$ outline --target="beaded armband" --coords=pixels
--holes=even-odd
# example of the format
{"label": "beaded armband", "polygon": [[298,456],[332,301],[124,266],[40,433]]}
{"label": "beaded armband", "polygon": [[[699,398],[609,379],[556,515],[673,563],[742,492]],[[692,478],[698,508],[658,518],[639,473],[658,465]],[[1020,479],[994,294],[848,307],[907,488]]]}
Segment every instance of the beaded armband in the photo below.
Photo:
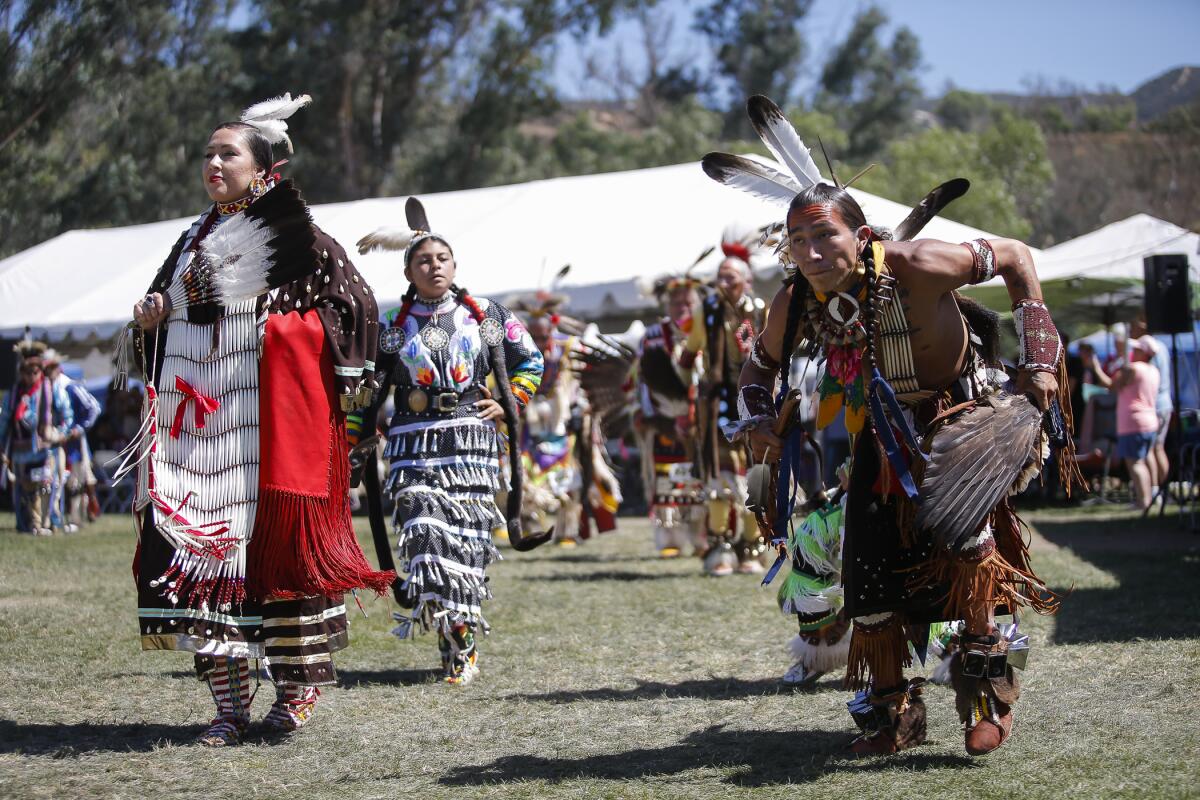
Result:
{"label": "beaded armband", "polygon": [[1020,347],[1018,368],[1036,371],[1056,372],[1062,352],[1061,340],[1045,303],[1037,300],[1027,299],[1014,304],[1013,316]]}
{"label": "beaded armband", "polygon": [[762,335],[760,334],[754,338],[749,355],[750,360],[756,367],[773,373],[779,370],[780,366],[780,362],[769,354],[762,342]]}
{"label": "beaded armband", "polygon": [[988,240],[981,238],[963,243],[972,253],[974,261],[971,283],[978,284],[986,282],[993,278],[996,272],[996,256],[993,248]]}

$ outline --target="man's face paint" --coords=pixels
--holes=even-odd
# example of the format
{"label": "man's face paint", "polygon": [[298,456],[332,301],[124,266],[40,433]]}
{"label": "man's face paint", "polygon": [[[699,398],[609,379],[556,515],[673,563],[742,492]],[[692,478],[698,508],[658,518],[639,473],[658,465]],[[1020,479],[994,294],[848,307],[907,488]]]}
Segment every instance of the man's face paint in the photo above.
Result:
{"label": "man's face paint", "polygon": [[816,291],[827,293],[846,288],[870,229],[864,227],[856,231],[850,228],[832,204],[819,203],[801,207],[790,212],[788,218],[789,252],[793,262]]}

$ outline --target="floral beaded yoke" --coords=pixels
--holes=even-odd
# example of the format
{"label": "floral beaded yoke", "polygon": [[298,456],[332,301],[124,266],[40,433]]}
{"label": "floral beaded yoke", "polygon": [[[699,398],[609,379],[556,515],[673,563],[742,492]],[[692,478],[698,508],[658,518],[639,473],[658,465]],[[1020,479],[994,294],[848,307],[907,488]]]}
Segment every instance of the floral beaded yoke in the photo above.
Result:
{"label": "floral beaded yoke", "polygon": [[395,378],[396,387],[411,385],[437,390],[462,392],[483,382],[491,371],[490,352],[480,332],[501,337],[509,367],[510,384],[515,397],[524,406],[537,389],[542,371],[542,357],[522,323],[505,307],[482,298],[477,301],[486,318],[482,323],[476,322],[471,309],[449,296],[440,303],[430,304],[418,300],[401,322],[395,313],[389,315],[392,325],[384,335],[392,337],[399,365]]}

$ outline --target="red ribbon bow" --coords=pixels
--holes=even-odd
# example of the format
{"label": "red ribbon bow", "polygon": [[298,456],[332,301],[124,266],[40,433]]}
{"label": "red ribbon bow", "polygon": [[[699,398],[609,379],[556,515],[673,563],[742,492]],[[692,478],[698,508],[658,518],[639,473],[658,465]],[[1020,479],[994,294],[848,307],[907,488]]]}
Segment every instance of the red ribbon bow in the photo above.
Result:
{"label": "red ribbon bow", "polygon": [[176,389],[185,395],[177,409],[170,432],[171,438],[178,439],[181,432],[186,411],[189,401],[193,401],[195,428],[200,429],[205,427],[205,416],[214,413],[220,406],[219,401],[203,394],[194,388],[181,377],[176,376]]}

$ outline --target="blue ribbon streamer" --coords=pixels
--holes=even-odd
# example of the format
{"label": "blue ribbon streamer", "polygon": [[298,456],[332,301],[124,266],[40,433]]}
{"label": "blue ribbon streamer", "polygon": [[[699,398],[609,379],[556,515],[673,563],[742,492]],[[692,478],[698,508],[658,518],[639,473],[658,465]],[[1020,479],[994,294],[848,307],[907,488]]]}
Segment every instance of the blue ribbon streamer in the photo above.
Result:
{"label": "blue ribbon streamer", "polygon": [[768,586],[776,576],[787,559],[786,553],[781,552],[777,557],[773,564],[767,572],[759,586]]}
{"label": "blue ribbon streamer", "polygon": [[914,435],[903,414],[892,388],[882,376],[877,368],[875,368],[869,391],[869,401],[875,431],[884,447],[887,456],[907,497],[916,500],[919,494],[909,467],[904,458],[880,399],[882,394],[894,416],[911,450],[928,461],[928,456],[917,446]]}
{"label": "blue ribbon streamer", "polygon": [[896,424],[900,429],[911,451],[919,456],[926,462],[930,461],[930,456],[924,452],[917,441],[914,433],[905,416],[893,389],[876,367],[873,371],[871,386],[872,391],[877,391],[883,394],[891,414]]}

